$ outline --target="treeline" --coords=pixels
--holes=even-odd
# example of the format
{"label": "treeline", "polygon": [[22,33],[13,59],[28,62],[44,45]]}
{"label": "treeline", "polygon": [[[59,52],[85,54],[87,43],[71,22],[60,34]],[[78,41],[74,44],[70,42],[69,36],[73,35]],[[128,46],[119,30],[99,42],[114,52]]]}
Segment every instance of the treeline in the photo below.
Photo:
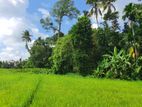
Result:
{"label": "treeline", "polygon": [[[47,31],[52,30],[54,35],[45,39],[39,38],[35,41],[33,45],[29,48],[28,44],[31,40],[31,36],[29,31],[24,31],[23,35],[23,39],[26,43],[26,47],[31,56],[23,63],[22,62],[22,67],[29,68],[50,68],[52,72],[57,74],[76,73],[83,75],[91,75],[95,77],[99,77],[104,78],[102,77],[112,78],[132,80],[142,79],[142,45],[142,4],[137,4],[131,3],[126,6],[124,10],[124,14],[122,19],[125,23],[123,29],[122,29],[118,20],[120,17],[119,12],[113,4],[117,1],[115,0],[99,0],[87,0],[85,4],[90,5],[90,11],[84,11],[84,15],[77,17],[80,13],[78,9],[74,6],[74,2],[71,0],[58,0],[55,4],[53,8],[51,13],[52,17],[48,17],[40,20],[42,25]],[[64,17],[73,18],[78,18],[77,22],[69,31],[66,36],[62,31],[62,25]],[[95,20],[99,28],[93,29],[92,24],[90,18],[91,16],[95,16]],[[100,24],[98,18],[102,20]]]}
{"label": "treeline", "polygon": [[0,68],[22,68],[22,63],[24,62],[20,59],[19,61],[0,61]]}

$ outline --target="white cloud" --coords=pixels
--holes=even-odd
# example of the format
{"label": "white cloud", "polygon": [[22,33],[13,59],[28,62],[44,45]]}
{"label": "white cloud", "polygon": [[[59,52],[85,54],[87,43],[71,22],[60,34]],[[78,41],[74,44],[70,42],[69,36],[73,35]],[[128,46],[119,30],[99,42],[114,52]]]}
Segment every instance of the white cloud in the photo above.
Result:
{"label": "white cloud", "polygon": [[30,0],[0,0],[0,17],[5,16],[3,17],[8,17],[9,18],[14,16],[15,17],[20,17],[24,15],[25,13],[26,15],[26,10],[28,7],[29,2],[28,1]]}
{"label": "white cloud", "polygon": [[33,27],[32,29],[31,27],[31,30],[33,34],[31,34],[37,36],[35,37],[40,37],[44,39],[47,37],[49,37],[49,35],[45,34],[40,32],[38,28]]}
{"label": "white cloud", "polygon": [[38,11],[42,14],[42,18],[50,17],[50,14],[48,10],[43,8],[39,8]]}
{"label": "white cloud", "polygon": [[33,21],[29,21],[31,20],[27,18],[28,12],[27,14],[27,9],[29,0],[0,0],[0,60],[18,60],[21,58],[26,59],[29,55],[26,49],[25,48],[25,44],[22,40],[21,38],[22,36],[22,32],[26,29],[27,29],[33,32],[33,35],[41,36],[44,37],[44,34],[40,32],[32,22]]}
{"label": "white cloud", "polygon": [[[27,54],[24,46],[24,41],[23,43],[21,37],[21,33],[26,27],[26,23],[24,23],[25,21],[21,18],[14,17],[10,18],[0,18],[0,45],[3,45],[1,46],[0,55],[0,59],[3,60],[17,60],[21,58],[21,57],[23,58],[27,57]],[[26,53],[26,54],[22,54],[25,53]]]}

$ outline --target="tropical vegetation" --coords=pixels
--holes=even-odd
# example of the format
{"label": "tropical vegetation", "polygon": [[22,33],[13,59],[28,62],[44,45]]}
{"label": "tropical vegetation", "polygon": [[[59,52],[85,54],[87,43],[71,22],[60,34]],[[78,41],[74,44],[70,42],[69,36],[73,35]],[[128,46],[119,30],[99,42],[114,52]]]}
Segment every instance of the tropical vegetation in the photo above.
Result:
{"label": "tropical vegetation", "polygon": [[[123,12],[123,17],[120,17],[120,13],[117,9],[114,4],[118,0],[86,0],[86,5],[90,6],[90,10],[85,10],[81,16],[79,11],[75,5],[73,0],[58,0],[53,7],[51,11],[51,17],[47,16],[47,17],[40,20],[42,26],[46,31],[53,30],[53,35],[44,39],[40,37],[36,40],[35,39],[32,46],[27,45],[32,41],[31,31],[25,30],[22,34],[22,38],[25,43],[25,46],[30,55],[28,59],[26,60],[13,61],[9,62],[3,61],[0,62],[0,67],[3,68],[45,68],[50,69],[51,73],[60,74],[74,73],[79,74],[85,76],[92,75],[93,77],[106,78],[133,80],[142,79],[141,75],[142,75],[142,30],[142,4],[138,3],[139,4],[132,3],[128,4],[125,8]],[[72,27],[67,34],[64,34],[62,27],[63,21],[65,17],[71,19],[75,18],[77,21]],[[96,29],[92,28],[92,21],[95,21],[98,26]],[[124,26],[119,21],[120,19],[124,21]]]}

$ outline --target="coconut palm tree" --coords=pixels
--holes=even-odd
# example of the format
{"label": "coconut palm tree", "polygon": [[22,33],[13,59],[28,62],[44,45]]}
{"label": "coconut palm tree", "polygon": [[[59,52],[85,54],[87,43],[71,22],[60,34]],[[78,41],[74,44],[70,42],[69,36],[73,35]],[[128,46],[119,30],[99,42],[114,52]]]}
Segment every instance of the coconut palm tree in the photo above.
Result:
{"label": "coconut palm tree", "polygon": [[30,53],[30,49],[29,48],[28,43],[31,42],[31,38],[32,34],[31,36],[28,30],[25,30],[22,34],[22,38],[24,42],[25,40],[26,45],[25,43],[25,46],[29,53]]}
{"label": "coconut palm tree", "polygon": [[[118,23],[117,19],[120,18],[118,16],[118,12],[117,12],[115,7],[113,3],[117,0],[106,0],[102,2],[103,6],[103,12],[105,13],[103,18],[104,18],[105,21],[108,22],[106,21],[111,21],[112,25],[113,28],[116,29],[118,28]],[[117,25],[117,26],[116,27],[116,25]]]}
{"label": "coconut palm tree", "polygon": [[131,3],[127,5],[124,10],[124,14],[123,18],[124,20],[128,19],[129,27],[131,28],[133,39],[133,43],[135,58],[137,57],[137,48],[136,44],[135,31],[134,26],[136,23],[137,22],[136,19],[138,11],[137,6],[136,4]]}
{"label": "coconut palm tree", "polygon": [[[103,4],[103,11],[107,11],[107,13],[111,13],[116,11],[116,9],[113,3],[114,2],[117,0],[107,0],[102,2]],[[112,10],[113,8],[113,12]]]}
{"label": "coconut palm tree", "polygon": [[99,22],[98,19],[99,15],[102,16],[102,11],[101,10],[102,6],[101,3],[103,3],[99,0],[87,0],[86,3],[92,6],[90,10],[88,15],[90,16],[95,15],[96,21],[98,26],[99,26]]}

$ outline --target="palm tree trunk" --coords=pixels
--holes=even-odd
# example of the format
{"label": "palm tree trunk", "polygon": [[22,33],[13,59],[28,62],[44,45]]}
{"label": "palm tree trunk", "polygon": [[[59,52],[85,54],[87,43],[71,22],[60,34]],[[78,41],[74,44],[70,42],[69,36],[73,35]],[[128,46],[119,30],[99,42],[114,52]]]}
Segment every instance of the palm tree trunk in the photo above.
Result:
{"label": "palm tree trunk", "polygon": [[99,22],[97,17],[96,16],[97,27],[99,27]]}
{"label": "palm tree trunk", "polygon": [[136,44],[135,33],[134,29],[133,22],[131,22],[132,24],[131,28],[132,26],[132,33],[134,41],[134,49],[135,57],[135,61],[136,63],[137,53],[138,55]]}
{"label": "palm tree trunk", "polygon": [[28,42],[26,42],[26,46],[25,46],[28,52],[31,54],[30,50],[28,46]]}

